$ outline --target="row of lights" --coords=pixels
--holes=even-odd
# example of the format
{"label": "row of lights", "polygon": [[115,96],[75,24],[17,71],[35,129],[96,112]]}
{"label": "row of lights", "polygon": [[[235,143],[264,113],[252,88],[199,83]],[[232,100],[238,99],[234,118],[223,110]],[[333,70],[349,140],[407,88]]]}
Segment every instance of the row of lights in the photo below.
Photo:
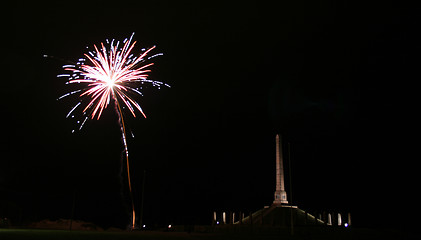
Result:
{"label": "row of lights", "polygon": [[[344,223],[344,227],[348,228],[347,227],[349,226],[348,223]],[[221,223],[218,221],[216,221],[216,224],[218,225]],[[172,225],[169,225],[169,229],[170,227]]]}
{"label": "row of lights", "polygon": [[[349,226],[348,223],[344,223],[344,227],[347,228]],[[172,225],[170,224],[166,227],[169,229],[173,228],[172,227]],[[145,223],[142,227],[144,230],[146,227]],[[218,225],[221,223],[218,221],[216,221],[216,224]]]}

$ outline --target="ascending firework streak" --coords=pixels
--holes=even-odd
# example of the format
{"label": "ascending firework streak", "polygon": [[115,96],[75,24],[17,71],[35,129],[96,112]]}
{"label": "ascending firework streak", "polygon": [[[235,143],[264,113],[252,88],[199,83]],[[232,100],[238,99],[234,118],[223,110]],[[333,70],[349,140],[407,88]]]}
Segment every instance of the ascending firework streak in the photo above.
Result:
{"label": "ascending firework streak", "polygon": [[[138,103],[133,97],[142,95],[141,90],[143,84],[148,83],[159,88],[163,85],[169,87],[169,85],[158,81],[148,80],[148,73],[152,70],[146,69],[154,64],[152,63],[145,64],[147,60],[163,54],[156,54],[152,56],[146,57],[149,52],[153,50],[155,46],[148,49],[143,49],[140,55],[131,54],[136,42],[131,43],[134,33],[129,39],[125,39],[119,48],[120,42],[113,39],[110,43],[107,39],[108,51],[102,42],[100,50],[94,44],[94,50],[84,54],[85,58],[80,58],[75,65],[63,65],[64,71],[69,71],[72,73],[58,75],[58,77],[68,77],[66,84],[79,84],[78,89],[65,94],[57,99],[60,99],[70,96],[74,94],[79,94],[79,101],[69,112],[66,117],[73,117],[72,113],[79,107],[84,107],[82,113],[84,117],[83,121],[77,121],[80,130],[88,119],[99,119],[103,111],[110,103],[111,99],[115,102],[116,112],[119,118],[126,160],[128,182],[132,207],[132,229],[135,225],[135,214],[133,196],[131,185],[127,142],[126,137],[126,128],[123,114],[123,110],[127,108],[133,117],[136,117],[135,111],[139,111],[146,119],[146,116]],[[83,102],[87,99],[87,103]]]}

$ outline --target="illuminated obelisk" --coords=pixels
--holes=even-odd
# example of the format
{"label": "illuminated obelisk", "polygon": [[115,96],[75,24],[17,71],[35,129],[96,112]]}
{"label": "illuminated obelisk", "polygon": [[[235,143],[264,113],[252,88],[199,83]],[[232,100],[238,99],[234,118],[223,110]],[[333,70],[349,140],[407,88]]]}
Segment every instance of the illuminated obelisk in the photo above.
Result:
{"label": "illuminated obelisk", "polygon": [[278,133],[276,136],[276,191],[275,191],[273,204],[275,205],[288,204],[286,190],[285,192],[284,175],[283,163],[282,148],[282,143],[281,138]]}

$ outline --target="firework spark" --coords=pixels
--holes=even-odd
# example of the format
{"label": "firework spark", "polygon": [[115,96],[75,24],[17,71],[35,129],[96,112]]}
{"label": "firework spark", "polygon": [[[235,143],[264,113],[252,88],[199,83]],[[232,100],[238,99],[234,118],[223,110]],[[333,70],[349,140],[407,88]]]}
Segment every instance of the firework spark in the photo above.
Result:
{"label": "firework spark", "polygon": [[126,128],[123,116],[123,109],[127,109],[134,118],[138,112],[147,118],[139,104],[135,99],[136,96],[142,95],[141,89],[143,84],[148,83],[155,87],[170,86],[164,83],[147,79],[150,71],[149,67],[154,63],[146,63],[149,59],[163,54],[157,54],[146,57],[156,47],[154,46],[148,49],[142,49],[141,53],[137,55],[132,52],[137,41],[132,42],[134,32],[129,39],[125,38],[120,47],[120,42],[113,39],[110,43],[107,39],[108,50],[102,42],[100,50],[95,44],[93,50],[85,54],[83,58],[80,58],[76,64],[66,65],[63,66],[64,70],[71,73],[57,75],[60,77],[68,77],[66,84],[78,84],[78,88],[58,98],[61,99],[75,94],[79,94],[79,100],[71,109],[65,118],[72,117],[73,112],[79,108],[83,108],[82,113],[84,117],[84,121],[77,121],[80,130],[88,119],[100,119],[103,112],[110,104],[111,100],[115,102],[116,110],[119,120],[126,159],[128,181],[132,206],[132,229],[135,225],[135,214],[133,198],[130,177],[128,150],[126,138]]}

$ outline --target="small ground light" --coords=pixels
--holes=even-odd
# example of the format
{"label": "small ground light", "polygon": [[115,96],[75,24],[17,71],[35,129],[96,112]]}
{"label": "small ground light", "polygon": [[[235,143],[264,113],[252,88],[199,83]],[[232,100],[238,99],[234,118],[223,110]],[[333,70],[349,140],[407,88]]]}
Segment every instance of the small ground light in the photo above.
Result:
{"label": "small ground light", "polygon": [[344,223],[344,226],[347,227],[348,227],[348,223]]}
{"label": "small ground light", "polygon": [[168,225],[169,230],[172,226],[171,223],[170,225]]}
{"label": "small ground light", "polygon": [[219,221],[217,221],[216,224],[219,225]]}
{"label": "small ground light", "polygon": [[142,227],[142,228],[146,228],[146,227],[145,223]]}

